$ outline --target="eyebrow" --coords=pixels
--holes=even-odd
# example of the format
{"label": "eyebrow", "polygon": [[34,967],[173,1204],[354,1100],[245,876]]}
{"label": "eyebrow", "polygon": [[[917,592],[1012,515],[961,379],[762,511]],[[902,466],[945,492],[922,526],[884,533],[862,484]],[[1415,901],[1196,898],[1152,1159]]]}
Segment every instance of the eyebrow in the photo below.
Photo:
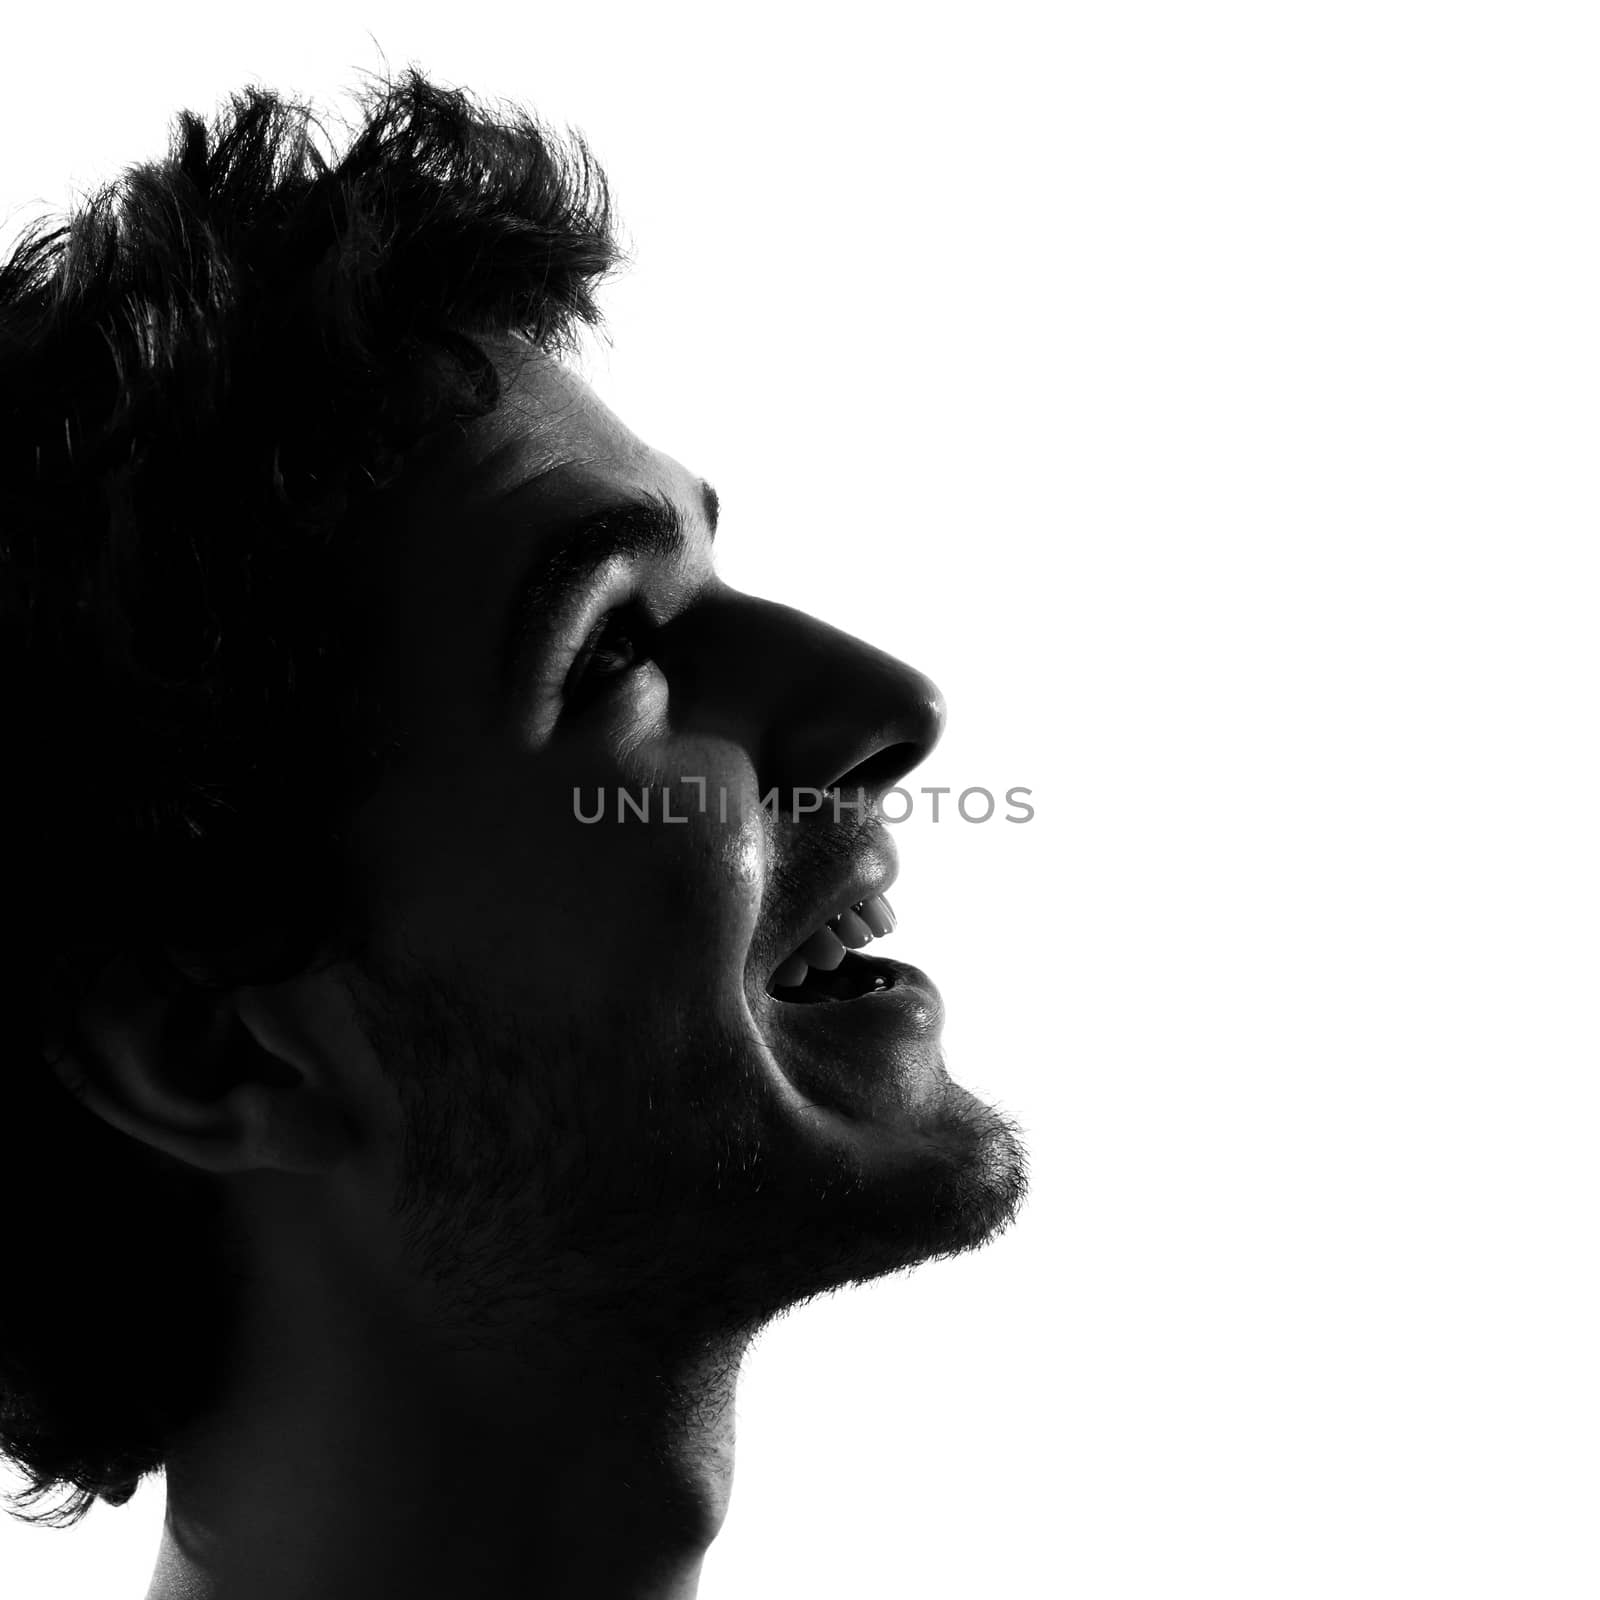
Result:
{"label": "eyebrow", "polygon": [[[521,662],[547,619],[606,562],[619,557],[637,559],[674,557],[688,543],[679,507],[662,491],[620,498],[546,529],[534,557],[516,583],[496,652],[496,686],[503,705],[509,701]],[[699,485],[702,511],[710,536],[716,536],[721,503],[713,486],[702,480]]]}

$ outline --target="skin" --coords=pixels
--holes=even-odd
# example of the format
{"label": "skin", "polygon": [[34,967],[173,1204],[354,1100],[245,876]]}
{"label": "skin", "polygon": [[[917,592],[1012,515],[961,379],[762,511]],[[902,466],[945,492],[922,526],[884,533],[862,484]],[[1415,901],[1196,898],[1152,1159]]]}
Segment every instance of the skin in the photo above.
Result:
{"label": "skin", "polygon": [[[635,436],[559,363],[500,340],[501,406],[421,454],[390,502],[358,583],[370,622],[360,671],[400,752],[354,830],[350,867],[368,927],[359,958],[328,959],[293,981],[177,1000],[151,993],[127,964],[110,969],[78,1033],[94,1047],[70,1065],[82,1098],[145,1144],[218,1177],[244,1282],[219,1403],[171,1454],[166,1532],[149,1600],[357,1597],[690,1596],[727,1504],[733,1461],[732,1391],[742,1348],[764,1320],[807,1296],[978,1244],[1009,1220],[1022,1194],[1022,1156],[1012,1128],[945,1074],[938,995],[915,968],[897,967],[890,997],[799,1006],[768,994],[770,973],[834,910],[889,886],[895,862],[886,829],[870,814],[717,809],[717,796],[842,787],[880,794],[923,759],[940,733],[944,708],[928,679],[861,641],[718,581],[700,480]],[[612,563],[534,631],[506,698],[497,692],[494,643],[522,570],[575,517],[650,494],[672,502],[686,536],[678,552]],[[680,822],[579,823],[572,793],[670,791]],[[582,668],[573,662],[599,620],[624,601],[638,612],[637,638],[607,633]]]}

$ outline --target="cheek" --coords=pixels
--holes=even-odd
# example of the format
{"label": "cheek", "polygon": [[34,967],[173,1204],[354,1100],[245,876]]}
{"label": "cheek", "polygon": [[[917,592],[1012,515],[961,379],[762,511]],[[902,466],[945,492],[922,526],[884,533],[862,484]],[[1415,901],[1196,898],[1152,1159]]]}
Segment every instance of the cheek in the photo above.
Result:
{"label": "cheek", "polygon": [[742,993],[743,961],[758,913],[766,867],[766,837],[759,811],[737,803],[748,771],[738,750],[679,743],[637,746],[605,776],[541,763],[536,783],[529,769],[510,766],[491,781],[433,790],[432,818],[392,839],[388,851],[395,926],[410,949],[469,967],[515,1005],[591,1013],[624,985],[637,997],[648,990],[677,1006],[690,994]]}
{"label": "cheek", "polygon": [[753,771],[742,749],[730,741],[669,735],[637,739],[620,757],[611,785],[592,785],[583,797],[584,814],[599,820],[578,825],[577,857],[583,860],[593,891],[583,919],[597,948],[608,952],[624,971],[648,974],[650,986],[677,1005],[694,996],[742,1004],[744,961],[760,907],[767,866],[767,839],[760,811],[740,804],[740,797],[753,783]]}
{"label": "cheek", "polygon": [[[765,877],[766,840],[759,816],[718,798],[737,794],[737,777],[701,762],[684,764],[646,784],[622,785],[632,805],[610,794],[603,819],[587,826],[585,858],[596,891],[587,911],[592,936],[603,947],[654,972],[674,973],[674,990],[738,980],[755,923]],[[639,806],[648,807],[648,817],[637,816]]]}

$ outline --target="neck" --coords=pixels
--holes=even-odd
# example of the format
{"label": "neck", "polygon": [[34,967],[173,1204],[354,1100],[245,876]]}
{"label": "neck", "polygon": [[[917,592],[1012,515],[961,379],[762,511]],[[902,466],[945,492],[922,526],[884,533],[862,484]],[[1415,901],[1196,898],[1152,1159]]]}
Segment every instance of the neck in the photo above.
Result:
{"label": "neck", "polygon": [[149,1600],[255,1600],[292,1594],[304,1600],[410,1600],[449,1594],[456,1600],[531,1600],[580,1595],[592,1600],[693,1600],[704,1555],[725,1514],[733,1463],[733,1392],[740,1341],[699,1340],[693,1347],[595,1316],[574,1324],[566,1307],[556,1334],[517,1333],[514,1350],[504,1340],[436,1341],[424,1346],[395,1320],[354,1308],[360,1294],[290,1315],[281,1283],[251,1298],[240,1325],[249,1330],[229,1366],[225,1402],[174,1451],[167,1470],[168,1520]]}

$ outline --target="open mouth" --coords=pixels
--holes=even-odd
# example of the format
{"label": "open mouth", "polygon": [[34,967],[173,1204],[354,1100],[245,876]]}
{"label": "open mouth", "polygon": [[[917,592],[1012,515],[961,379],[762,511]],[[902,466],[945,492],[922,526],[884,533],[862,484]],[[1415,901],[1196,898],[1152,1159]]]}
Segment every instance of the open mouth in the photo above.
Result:
{"label": "open mouth", "polygon": [[831,916],[776,968],[767,986],[769,994],[783,1002],[803,1004],[851,1001],[895,986],[893,967],[858,954],[861,948],[893,931],[897,921],[884,896],[876,895],[845,908]]}

